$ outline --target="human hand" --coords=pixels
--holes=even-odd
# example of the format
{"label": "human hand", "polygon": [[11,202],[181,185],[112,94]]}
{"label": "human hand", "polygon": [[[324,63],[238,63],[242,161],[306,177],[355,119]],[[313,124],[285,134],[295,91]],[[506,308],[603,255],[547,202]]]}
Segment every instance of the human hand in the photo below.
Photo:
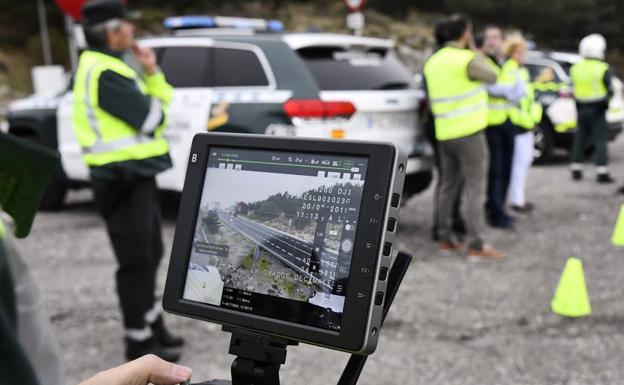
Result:
{"label": "human hand", "polygon": [[152,48],[144,47],[139,46],[136,42],[132,47],[133,52],[136,57],[138,62],[143,69],[145,73],[150,74],[157,72],[158,68],[156,60],[156,56]]}
{"label": "human hand", "polygon": [[165,361],[154,355],[149,354],[135,360],[119,366],[99,373],[79,385],[145,385],[149,384],[160,385],[175,385],[181,383],[190,378],[192,369]]}

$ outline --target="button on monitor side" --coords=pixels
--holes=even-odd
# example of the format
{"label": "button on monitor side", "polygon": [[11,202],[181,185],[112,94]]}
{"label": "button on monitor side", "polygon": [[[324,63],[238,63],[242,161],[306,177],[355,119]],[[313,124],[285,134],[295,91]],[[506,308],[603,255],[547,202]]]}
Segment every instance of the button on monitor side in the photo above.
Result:
{"label": "button on monitor side", "polygon": [[398,208],[400,203],[400,194],[396,193],[393,193],[392,197],[391,202],[392,207]]}

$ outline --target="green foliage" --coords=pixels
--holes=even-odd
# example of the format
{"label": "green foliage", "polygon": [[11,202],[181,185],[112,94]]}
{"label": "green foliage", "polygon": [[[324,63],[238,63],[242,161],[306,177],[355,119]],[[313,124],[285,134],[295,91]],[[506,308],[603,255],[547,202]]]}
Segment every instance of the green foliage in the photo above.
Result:
{"label": "green foliage", "polygon": [[[399,41],[416,40],[423,43],[432,35],[428,29],[440,15],[458,12],[467,14],[474,22],[476,29],[490,22],[521,30],[540,46],[552,49],[576,51],[580,39],[590,33],[597,32],[606,36],[611,53],[624,50],[624,24],[620,21],[624,13],[624,0],[461,0],[367,0],[364,11],[366,18],[365,35],[391,37]],[[143,17],[138,23],[141,31],[149,33],[163,33],[162,20],[169,15],[198,14],[274,18],[282,20],[289,31],[304,31],[311,27],[315,27],[323,31],[348,33],[344,20],[348,10],[342,0],[181,0],[166,2],[159,0],[132,0],[128,3],[131,8],[141,10]],[[0,60],[9,67],[9,81],[1,81],[24,93],[30,88],[30,67],[42,64],[41,46],[35,1],[0,0]],[[67,45],[63,14],[53,1],[45,0],[48,24],[51,35],[54,64],[68,65]],[[617,57],[611,56],[609,60],[613,62]],[[11,56],[24,56],[18,59]],[[424,44],[418,43],[419,49]]]}
{"label": "green foliage", "polygon": [[251,271],[253,266],[254,253],[253,249],[242,261],[239,266],[240,267],[246,270]]}
{"label": "green foliage", "polygon": [[210,234],[215,234],[219,232],[220,226],[220,221],[218,215],[215,210],[209,210],[202,218],[202,223],[206,231]]}
{"label": "green foliage", "polygon": [[278,285],[282,287],[285,292],[291,297],[295,294],[295,284],[293,281],[285,279],[280,279],[277,283]]}
{"label": "green foliage", "polygon": [[576,50],[580,39],[587,34],[596,32],[604,34],[611,48],[624,48],[624,24],[619,20],[624,10],[624,3],[620,1],[606,0],[509,0],[505,1],[493,0],[447,0],[446,5],[449,12],[459,12],[469,15],[478,27],[488,23],[494,23],[507,27],[520,29],[540,44],[559,49]]}
{"label": "green foliage", "polygon": [[258,265],[259,270],[262,272],[266,272],[271,268],[272,264],[269,260],[264,257],[262,257],[259,262]]}
{"label": "green foliage", "polygon": [[256,220],[267,221],[278,218],[279,216],[284,215],[290,217],[296,216],[297,211],[300,207],[300,202],[297,197],[286,192],[275,194],[262,201],[251,202],[248,206],[249,210],[253,210],[254,214],[250,216]]}

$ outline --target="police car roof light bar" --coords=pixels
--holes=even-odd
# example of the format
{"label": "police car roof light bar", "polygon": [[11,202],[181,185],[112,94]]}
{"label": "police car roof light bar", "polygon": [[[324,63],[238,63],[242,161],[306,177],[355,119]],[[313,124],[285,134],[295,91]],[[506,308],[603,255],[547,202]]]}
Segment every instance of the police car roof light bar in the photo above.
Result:
{"label": "police car roof light bar", "polygon": [[[281,365],[285,363],[288,345],[296,346],[299,342],[225,326],[222,330],[232,333],[229,350],[230,354],[238,356],[231,365],[232,381],[218,380],[191,384],[193,385],[280,385],[279,370]],[[412,260],[412,255],[401,250],[397,255],[388,277],[387,298],[384,303],[383,310],[382,326],[410,264]],[[345,367],[337,385],[356,385],[367,359],[367,355],[352,354]],[[191,385],[190,380],[180,385]]]}
{"label": "police car roof light bar", "polygon": [[269,20],[254,18],[245,18],[217,16],[189,15],[187,16],[179,16],[169,17],[164,20],[163,25],[166,29],[175,30],[206,28],[221,28],[248,29],[256,31],[275,32],[284,32],[284,26],[282,22],[278,20]]}

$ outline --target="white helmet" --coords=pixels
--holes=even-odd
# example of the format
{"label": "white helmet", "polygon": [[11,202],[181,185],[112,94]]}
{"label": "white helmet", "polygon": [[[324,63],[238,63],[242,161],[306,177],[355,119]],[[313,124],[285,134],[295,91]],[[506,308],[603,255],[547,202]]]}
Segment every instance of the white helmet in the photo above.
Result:
{"label": "white helmet", "polygon": [[606,42],[605,38],[600,34],[591,34],[581,39],[579,46],[579,54],[585,58],[590,58],[603,60],[605,58]]}

